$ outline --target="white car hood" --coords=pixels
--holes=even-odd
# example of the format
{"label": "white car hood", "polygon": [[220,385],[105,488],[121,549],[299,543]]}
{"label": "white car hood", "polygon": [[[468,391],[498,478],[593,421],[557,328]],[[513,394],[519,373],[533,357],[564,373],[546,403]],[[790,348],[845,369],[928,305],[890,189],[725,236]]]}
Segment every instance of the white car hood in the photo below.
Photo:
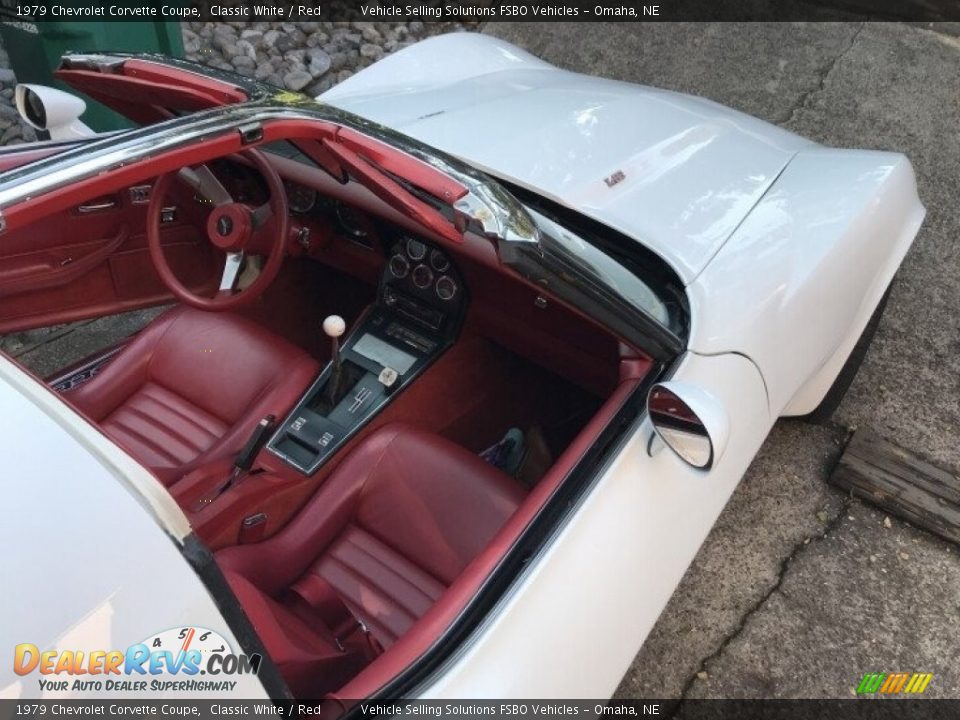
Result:
{"label": "white car hood", "polygon": [[327,92],[318,99],[400,131],[504,179],[523,185],[640,240],[667,260],[688,285],[698,275],[798,151],[814,143],[751,117],[700,98],[561,71],[502,41],[474,34],[455,34],[427,40],[383,60]]}

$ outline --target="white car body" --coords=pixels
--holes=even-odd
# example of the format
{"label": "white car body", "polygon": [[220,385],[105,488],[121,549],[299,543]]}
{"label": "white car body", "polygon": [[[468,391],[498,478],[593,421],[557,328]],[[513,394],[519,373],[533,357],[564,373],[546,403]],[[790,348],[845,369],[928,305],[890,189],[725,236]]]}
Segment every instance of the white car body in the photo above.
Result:
{"label": "white car body", "polygon": [[[317,98],[393,128],[458,157],[501,178],[533,190],[637,239],[667,261],[685,282],[691,305],[690,350],[707,356],[736,351],[755,361],[764,376],[772,416],[807,414],[816,407],[855,343],[915,237],[924,216],[909,160],[897,153],[829,149],[777,127],[705,99],[562,71],[501,40],[482,35],[458,34],[435,37],[381,61]],[[619,171],[625,178],[611,187],[606,181]]]}
{"label": "white car body", "polygon": [[[727,410],[729,434],[711,470],[696,470],[652,439],[652,425],[644,415],[542,554],[533,559],[481,627],[422,691],[425,698],[589,698],[610,697],[778,416],[807,414],[816,407],[837,375],[898,268],[924,217],[910,163],[900,154],[829,149],[710,101],[561,71],[502,41],[478,35],[460,34],[430,39],[388,57],[327,92],[320,100],[396,129],[502,179],[526,187],[631,236],[664,258],[685,283],[692,323],[686,349],[670,379],[698,387]],[[32,588],[30,597],[16,596],[13,612],[34,625],[0,630],[0,648],[25,640],[55,646],[69,638],[128,638],[162,630],[185,612],[228,636],[229,631],[207,591],[165,536],[179,542],[190,532],[180,511],[125,454],[16,367],[2,360],[3,453],[18,458],[19,473],[4,473],[4,495],[11,499],[3,532],[7,548],[31,542],[29,554],[14,557],[17,585]],[[20,683],[5,665],[0,671],[0,697],[37,697],[37,688]],[[145,587],[140,555],[162,566]],[[252,676],[238,696],[265,695]],[[122,534],[124,545],[95,542],[105,532]],[[57,594],[63,586],[77,588],[68,605]],[[37,512],[50,519],[48,528],[37,531]],[[90,540],[96,551],[76,553]]]}

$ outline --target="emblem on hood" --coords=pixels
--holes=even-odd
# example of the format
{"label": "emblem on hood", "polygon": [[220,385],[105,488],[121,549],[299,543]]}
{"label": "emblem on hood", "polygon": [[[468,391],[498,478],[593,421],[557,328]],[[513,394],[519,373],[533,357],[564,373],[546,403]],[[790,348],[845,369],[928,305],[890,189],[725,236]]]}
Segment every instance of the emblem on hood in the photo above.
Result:
{"label": "emblem on hood", "polygon": [[621,182],[625,179],[625,173],[621,170],[617,170],[609,176],[603,179],[607,187],[613,187],[617,184]]}

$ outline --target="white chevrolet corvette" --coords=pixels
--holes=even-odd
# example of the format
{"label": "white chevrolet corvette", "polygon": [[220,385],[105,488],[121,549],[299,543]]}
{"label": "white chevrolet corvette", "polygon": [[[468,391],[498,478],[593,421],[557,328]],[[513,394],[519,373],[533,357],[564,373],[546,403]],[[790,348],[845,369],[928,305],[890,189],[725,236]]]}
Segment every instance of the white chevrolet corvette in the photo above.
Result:
{"label": "white chevrolet corvette", "polygon": [[85,138],[74,111],[40,89],[22,88],[18,98],[29,121],[64,138],[0,152],[0,334],[177,301],[138,334],[42,379],[0,357],[4,516],[4,590],[0,698],[194,696],[327,699],[345,708],[362,698],[608,697],[621,678],[776,419],[785,416],[828,417],[855,373],[883,308],[886,293],[924,218],[910,162],[896,153],[831,149],[703,99],[561,71],[500,40],[461,33],[427,40],[384,59],[314,100],[189,63],[146,55],[67,55],[59,77],[139,124],[135,130]]}

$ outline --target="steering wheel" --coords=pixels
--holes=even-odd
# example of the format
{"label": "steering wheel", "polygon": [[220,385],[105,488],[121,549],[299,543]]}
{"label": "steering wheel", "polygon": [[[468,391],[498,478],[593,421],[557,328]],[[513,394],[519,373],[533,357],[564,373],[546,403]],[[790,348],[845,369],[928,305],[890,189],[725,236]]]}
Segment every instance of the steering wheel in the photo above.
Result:
{"label": "steering wheel", "polygon": [[[268,186],[270,197],[268,202],[256,208],[235,201],[206,165],[185,168],[162,175],[154,183],[149,202],[146,228],[149,251],[155,267],[165,285],[184,304],[206,311],[227,311],[246,305],[261,295],[277,275],[282,264],[289,224],[288,203],[282,182],[277,172],[260,151],[248,150],[241,153],[259,172]],[[205,227],[207,239],[213,246],[227,254],[218,292],[214,297],[203,297],[192,292],[175,276],[163,251],[161,243],[160,223],[164,197],[174,179],[183,180],[213,205]],[[236,291],[236,285],[245,256],[253,254],[266,254],[267,258],[255,280],[242,291]]]}

